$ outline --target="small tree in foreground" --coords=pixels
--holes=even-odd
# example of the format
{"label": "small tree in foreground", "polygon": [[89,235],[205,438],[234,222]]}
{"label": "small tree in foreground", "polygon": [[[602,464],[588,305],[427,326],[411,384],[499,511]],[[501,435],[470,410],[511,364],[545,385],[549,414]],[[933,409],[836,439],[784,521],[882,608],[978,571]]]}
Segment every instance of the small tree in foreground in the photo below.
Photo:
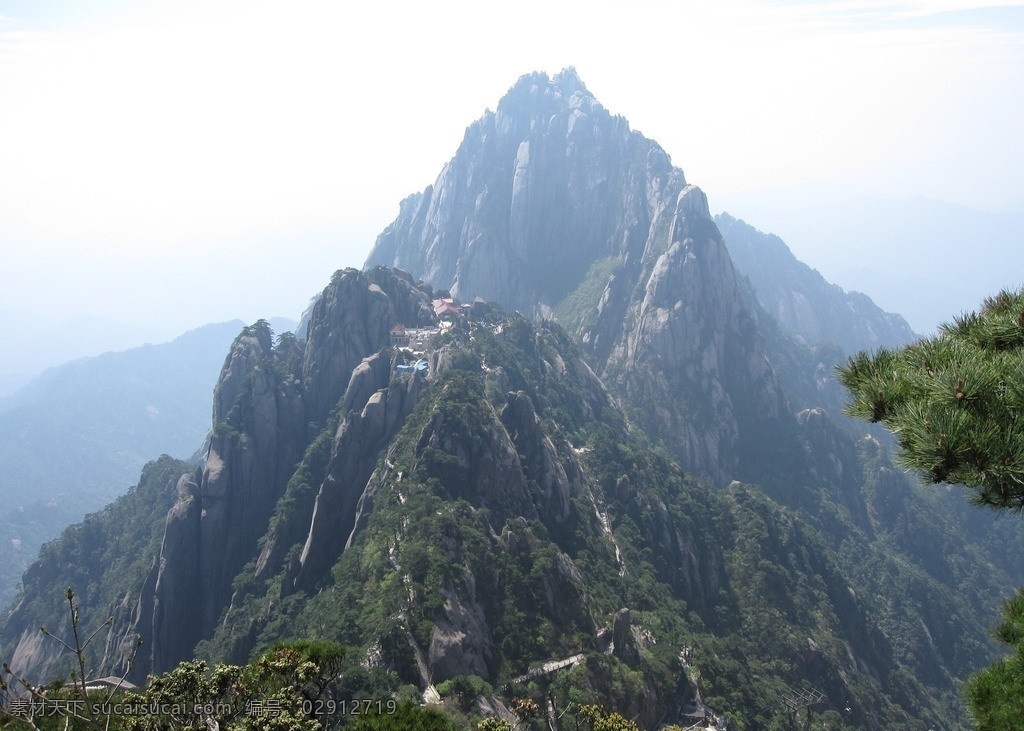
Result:
{"label": "small tree in foreground", "polygon": [[[67,642],[41,627],[39,631],[75,657],[68,682],[60,679],[45,687],[34,684],[4,662],[0,685],[0,726],[45,731],[52,729],[102,729],[106,731],[159,731],[183,729],[204,729],[211,731],[316,731],[343,722],[346,710],[356,704],[340,704],[333,696],[333,686],[341,670],[345,649],[334,642],[301,640],[277,643],[246,666],[219,664],[210,669],[203,661],[186,661],[161,676],[151,676],[145,688],[121,691],[124,674],[112,689],[90,690],[86,651],[105,623],[85,640],[80,634],[79,608],[72,588],[66,590],[72,637]],[[395,711],[397,703],[380,704],[382,714]]]}
{"label": "small tree in foreground", "polygon": [[596,705],[581,705],[577,713],[577,726],[582,721],[582,728],[591,731],[640,731],[639,725],[615,712],[613,712]]}
{"label": "small tree in foreground", "polygon": [[64,650],[74,656],[74,664],[66,678],[58,678],[46,686],[37,685],[20,674],[5,661],[2,665],[3,672],[0,676],[0,726],[19,725],[38,731],[43,731],[62,721],[65,730],[72,728],[86,728],[107,729],[110,723],[95,709],[109,703],[124,682],[141,641],[137,639],[132,656],[127,659],[125,672],[114,686],[104,690],[89,691],[87,650],[99,633],[113,622],[111,617],[86,638],[82,639],[79,606],[73,588],[69,587],[65,591],[72,635],[67,641],[53,634],[43,625],[39,629],[41,634],[60,645]]}
{"label": "small tree in foreground", "polygon": [[4,663],[0,681],[0,729],[27,729],[31,731],[333,731],[342,728],[354,731],[461,731],[460,727],[443,712],[394,699],[345,698],[339,685],[346,649],[333,641],[301,639],[277,642],[247,665],[218,664],[212,667],[200,660],[186,661],[160,676],[150,676],[144,688],[122,690],[124,675],[113,689],[95,690],[89,689],[86,654],[90,642],[109,621],[84,640],[80,634],[80,618],[74,591],[66,590],[72,637],[67,642],[40,627],[41,631],[75,657],[68,679],[59,679],[47,686],[36,685]]}
{"label": "small tree in foreground", "polygon": [[[889,427],[900,442],[899,462],[937,483],[962,483],[974,504],[1017,513],[1024,511],[1024,290],[1015,292],[1004,291],[984,302],[980,312],[963,315],[949,325],[942,325],[938,336],[921,340],[898,351],[882,349],[873,354],[859,353],[837,368],[839,379],[853,396],[847,414]],[[967,683],[966,694],[979,731],[1018,731],[1024,727],[1024,589],[1003,606],[1003,623],[996,629],[996,637],[1014,649],[1009,656],[975,675]]]}

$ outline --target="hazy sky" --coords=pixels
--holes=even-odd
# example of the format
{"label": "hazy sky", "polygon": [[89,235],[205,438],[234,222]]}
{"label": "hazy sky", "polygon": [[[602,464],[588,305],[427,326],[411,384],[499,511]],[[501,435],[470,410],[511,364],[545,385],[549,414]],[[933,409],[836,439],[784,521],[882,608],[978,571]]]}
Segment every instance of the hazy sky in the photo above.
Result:
{"label": "hazy sky", "polygon": [[933,0],[918,2],[534,2],[399,2],[383,3],[118,0],[0,0],[0,323],[9,334],[24,324],[88,315],[117,321],[155,341],[205,322],[297,314],[337,267],[362,265],[376,234],[397,214],[398,200],[432,182],[461,140],[465,127],[496,103],[521,74],[573,65],[599,101],[663,146],[718,210],[768,204],[794,208],[856,195],[924,196],[989,210],[1024,210],[1024,3]]}

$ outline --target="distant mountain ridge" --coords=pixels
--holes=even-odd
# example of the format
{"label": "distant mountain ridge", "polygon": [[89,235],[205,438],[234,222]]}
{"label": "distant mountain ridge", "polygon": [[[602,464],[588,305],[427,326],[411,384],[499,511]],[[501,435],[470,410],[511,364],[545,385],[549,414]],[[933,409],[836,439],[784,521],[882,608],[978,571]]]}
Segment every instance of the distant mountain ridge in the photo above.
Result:
{"label": "distant mountain ridge", "polygon": [[62,317],[55,315],[46,316],[32,311],[6,311],[0,311],[0,321],[6,334],[5,343],[11,353],[19,354],[0,365],[0,409],[4,402],[46,370],[80,358],[97,356],[107,352],[124,350],[155,340],[146,334],[163,328],[149,329],[100,316],[89,315],[79,312],[68,312]]}
{"label": "distant mountain ridge", "polygon": [[[984,298],[1003,288],[1016,288],[1024,283],[1024,278],[1019,272],[1020,232],[1024,230],[1024,212],[997,213],[973,209],[959,204],[955,186],[949,190],[950,202],[917,197],[897,199],[862,197],[794,210],[784,210],[737,208],[748,223],[780,235],[797,255],[843,287],[868,293],[884,309],[899,313],[919,332],[928,334],[941,322],[961,313],[978,308]],[[956,277],[948,276],[955,265]]]}
{"label": "distant mountain ridge", "polygon": [[714,217],[715,221],[725,240],[733,263],[751,282],[762,307],[776,318],[780,324],[809,345],[833,342],[850,354],[863,350],[874,350],[882,346],[895,347],[908,344],[918,338],[900,315],[882,311],[870,298],[860,292],[849,292],[827,281],[819,273],[797,259],[779,237],[764,233],[725,212]]}
{"label": "distant mountain ridge", "polygon": [[199,448],[209,428],[209,402],[226,349],[243,323],[234,321],[208,325],[189,331],[170,342],[80,359],[46,371],[0,404],[0,518],[0,599],[6,604],[16,595],[21,573],[44,542],[55,538],[65,527],[124,493],[137,479],[141,466],[156,454],[169,453],[186,459]]}

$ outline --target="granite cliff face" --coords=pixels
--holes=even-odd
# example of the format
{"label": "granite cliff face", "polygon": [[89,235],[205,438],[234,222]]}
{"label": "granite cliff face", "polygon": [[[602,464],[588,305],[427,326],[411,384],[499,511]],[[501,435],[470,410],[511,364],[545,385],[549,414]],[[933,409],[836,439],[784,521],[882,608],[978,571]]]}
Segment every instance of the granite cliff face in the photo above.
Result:
{"label": "granite cliff face", "polygon": [[402,202],[399,218],[380,235],[366,265],[385,264],[402,268],[466,300],[480,294],[533,317],[547,313],[584,278],[594,258],[620,256],[644,240],[652,209],[673,201],[684,180],[661,149],[632,130],[624,119],[610,115],[587,90],[571,68],[550,79],[542,73],[523,77],[497,107],[469,127],[459,150],[430,187]]}
{"label": "granite cliff face", "polygon": [[593,327],[579,329],[581,342],[599,344],[602,339],[616,341],[601,370],[636,409],[635,418],[652,433],[665,440],[685,467],[721,483],[737,475],[741,450],[753,432],[788,419],[790,408],[767,355],[754,319],[745,306],[727,251],[711,220],[705,195],[693,185],[681,189],[673,205],[659,211],[638,267],[630,267],[628,256],[622,268],[609,279],[599,300]]}
{"label": "granite cliff face", "polygon": [[[316,305],[305,343],[286,336],[274,344],[269,329],[258,325],[243,330],[228,355],[214,394],[213,429],[202,470],[195,479],[185,476],[178,484],[179,499],[168,515],[163,544],[146,585],[153,585],[152,596],[142,596],[143,627],[148,609],[153,619],[153,667],[166,668],[188,658],[196,642],[212,633],[233,592],[231,582],[249,559],[308,444],[310,424],[322,423],[366,357],[389,345],[389,329],[403,317],[413,316],[410,325],[429,312],[427,294],[400,277],[380,272],[365,275],[350,269],[337,274]],[[353,480],[360,472],[344,463],[353,450],[343,428],[336,437],[340,473]],[[356,445],[356,457],[374,462],[373,431],[359,433],[367,443]],[[334,518],[352,523],[352,501],[348,499]],[[332,509],[326,496],[319,510],[320,522]],[[315,541],[319,525],[315,511],[309,539]],[[325,494],[332,495],[333,481],[324,486]],[[353,483],[344,482],[345,489],[358,489]]]}

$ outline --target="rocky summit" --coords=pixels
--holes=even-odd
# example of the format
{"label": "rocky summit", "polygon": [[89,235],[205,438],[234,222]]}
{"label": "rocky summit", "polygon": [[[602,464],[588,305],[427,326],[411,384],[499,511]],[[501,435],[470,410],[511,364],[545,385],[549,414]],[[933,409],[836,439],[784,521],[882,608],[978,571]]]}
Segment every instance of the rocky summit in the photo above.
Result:
{"label": "rocky summit", "polygon": [[[212,428],[197,465],[161,458],[146,466],[135,489],[45,546],[0,634],[12,667],[40,677],[61,671],[61,648],[39,636],[40,622],[57,634],[68,629],[62,592],[74,585],[89,632],[111,616],[98,665],[138,682],[192,657],[243,663],[281,638],[333,639],[350,647],[342,677],[353,697],[445,698],[469,716],[498,714],[527,698],[552,719],[571,704],[600,703],[649,729],[704,720],[738,729],[778,728],[793,720],[793,702],[814,698],[814,713],[834,729],[963,729],[958,686],[996,653],[987,631],[997,597],[1024,579],[1007,546],[1024,548],[1021,532],[973,511],[956,492],[928,491],[891,464],[885,438],[836,417],[842,396],[830,368],[854,337],[900,338],[899,321],[845,316],[849,337],[812,313],[845,312],[840,294],[812,277],[793,276],[774,300],[764,280],[738,273],[726,242],[738,230],[730,219],[724,238],[700,189],[689,184],[662,149],[600,106],[573,71],[525,76],[467,132],[455,156],[430,187],[402,202],[399,217],[379,236],[364,270],[339,270],[317,299],[301,333],[274,335],[264,321],[243,329],[228,352],[214,397]],[[780,249],[766,246],[757,254],[784,271],[793,268]]]}

